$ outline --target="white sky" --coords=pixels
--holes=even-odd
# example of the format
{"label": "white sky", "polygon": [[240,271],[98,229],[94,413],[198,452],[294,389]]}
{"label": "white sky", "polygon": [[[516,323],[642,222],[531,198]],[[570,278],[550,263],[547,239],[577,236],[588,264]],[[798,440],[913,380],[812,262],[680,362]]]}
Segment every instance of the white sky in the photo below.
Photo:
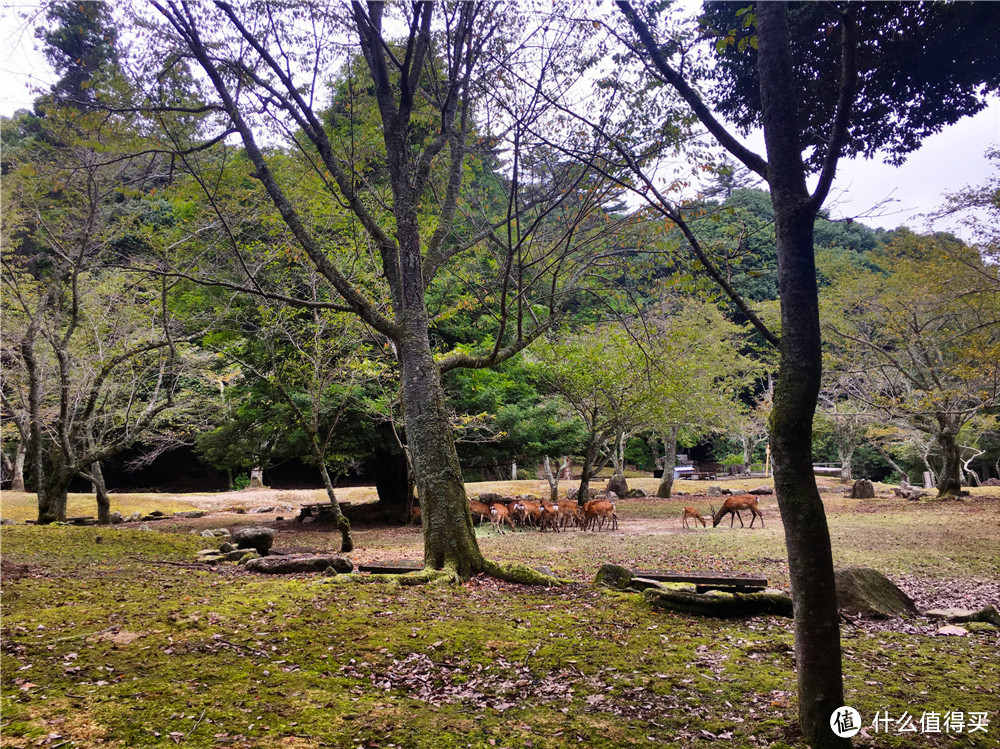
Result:
{"label": "white sky", "polygon": [[[1000,147],[1000,99],[993,97],[987,110],[975,117],[963,120],[939,134],[926,139],[920,150],[911,155],[903,167],[895,168],[876,161],[842,161],[828,207],[834,217],[858,217],[861,222],[871,226],[889,228],[906,225],[916,230],[949,229],[964,234],[954,223],[928,224],[923,216],[939,207],[945,194],[966,186],[984,183],[990,175],[991,165],[983,156],[989,147]],[[0,15],[0,115],[9,116],[21,108],[30,108],[39,88],[50,84],[55,77],[37,48],[33,32],[34,23],[20,19],[20,12],[37,12],[42,3],[4,0]],[[748,145],[763,153],[761,138],[752,138]],[[891,201],[878,210],[874,208],[885,200]]]}

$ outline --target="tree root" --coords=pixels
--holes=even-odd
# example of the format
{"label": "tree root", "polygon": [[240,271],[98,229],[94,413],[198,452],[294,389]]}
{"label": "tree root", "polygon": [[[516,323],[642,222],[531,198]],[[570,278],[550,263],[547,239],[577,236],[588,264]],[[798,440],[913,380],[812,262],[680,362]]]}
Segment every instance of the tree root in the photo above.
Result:
{"label": "tree root", "polygon": [[[361,575],[357,574],[339,575],[329,578],[331,584],[371,584],[376,583],[405,586],[428,585],[448,585],[457,584],[466,581],[454,566],[447,565],[442,569],[427,568],[404,574],[381,574]],[[561,586],[565,581],[542,573],[525,565],[516,563],[502,564],[484,559],[484,572],[494,578],[513,583],[550,587]]]}

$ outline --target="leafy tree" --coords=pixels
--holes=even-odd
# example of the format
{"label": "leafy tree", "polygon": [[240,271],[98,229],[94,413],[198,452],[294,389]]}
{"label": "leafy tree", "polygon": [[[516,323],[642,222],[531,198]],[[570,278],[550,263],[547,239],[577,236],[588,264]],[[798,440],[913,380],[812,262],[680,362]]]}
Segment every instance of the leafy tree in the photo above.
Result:
{"label": "leafy tree", "polygon": [[[296,36],[300,31],[266,6],[180,6],[155,2],[167,37],[201,68],[207,81],[203,91],[195,91],[206,115],[199,123],[198,137],[219,140],[225,132],[236,131],[262,188],[279,213],[289,235],[338,296],[338,303],[391,342],[399,365],[407,445],[424,514],[424,566],[460,579],[487,568],[474,534],[440,379],[451,368],[493,366],[515,355],[552,325],[562,312],[570,291],[603,258],[586,240],[607,229],[601,208],[614,192],[578,166],[514,157],[500,215],[487,215],[467,232],[462,209],[469,166],[490,145],[476,134],[476,98],[499,84],[492,56],[524,51],[507,37],[519,33],[505,8],[470,4],[394,6],[378,4],[308,8],[314,29],[308,42]],[[430,300],[466,253],[477,255],[491,272],[490,295],[499,324],[492,348],[474,354],[455,351],[435,360],[430,338]],[[347,43],[359,44],[366,68],[363,80],[348,71],[349,89],[363,82],[378,110],[369,132],[352,104],[346,114],[318,109],[331,68]],[[325,210],[346,218],[341,238],[359,258],[375,258],[387,296],[353,278],[352,266],[326,254]],[[509,89],[490,100],[505,107],[503,123],[518,147],[525,119],[539,120],[541,99]],[[295,189],[307,174],[323,182],[323,192],[304,202]],[[269,127],[288,136],[288,152],[265,147]],[[159,74],[177,62],[172,51],[147,62]],[[384,30],[396,14],[405,38],[393,42]],[[298,168],[296,179],[275,166],[292,156]],[[157,101],[152,108],[169,109],[169,101]]]}
{"label": "leafy tree", "polygon": [[[843,702],[839,634],[829,530],[811,468],[811,426],[821,382],[821,343],[814,257],[814,226],[831,187],[842,155],[886,153],[895,160],[918,147],[924,136],[984,107],[984,88],[996,87],[1000,65],[988,51],[995,46],[996,24],[976,18],[992,13],[982,5],[967,13],[961,6],[928,4],[849,4],[721,3],[707,6],[706,28],[716,35],[718,89],[710,100],[699,93],[700,76],[713,68],[686,62],[695,57],[689,26],[675,36],[666,34],[660,5],[650,5],[641,15],[629,2],[617,2],[628,28],[615,31],[623,57],[634,53],[649,76],[676,96],[719,145],[768,184],[774,213],[781,320],[780,337],[761,322],[703,250],[682,209],[657,182],[629,140],[612,133],[607,141],[620,160],[629,166],[650,208],[677,224],[709,276],[720,285],[766,340],[779,347],[781,356],[771,419],[771,439],[777,494],[784,522],[795,611],[800,727],[813,747],[849,745],[830,731],[828,718]],[[749,150],[723,126],[720,114],[746,127],[762,126],[767,158]],[[606,135],[612,118],[588,121]],[[812,191],[806,184],[811,171],[819,176]],[[954,44],[955,35],[969,40],[969,46]],[[939,91],[941,95],[927,100],[925,90]],[[716,113],[705,102],[719,100]]]}
{"label": "leafy tree", "polygon": [[996,266],[984,264],[976,251],[947,235],[921,236],[902,231],[878,258],[880,269],[860,273],[851,266],[836,274],[830,288],[824,291],[825,315],[837,378],[848,395],[884,420],[897,420],[932,439],[926,444],[940,452],[941,468],[936,472],[939,497],[961,493],[963,461],[960,434],[964,426],[1000,401],[1000,291]]}

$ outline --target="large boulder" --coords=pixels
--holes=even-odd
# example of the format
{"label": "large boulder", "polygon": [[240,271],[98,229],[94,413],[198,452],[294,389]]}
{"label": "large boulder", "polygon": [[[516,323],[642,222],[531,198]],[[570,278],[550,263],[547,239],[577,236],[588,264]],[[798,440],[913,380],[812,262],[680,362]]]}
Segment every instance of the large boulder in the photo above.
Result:
{"label": "large boulder", "polygon": [[619,497],[624,497],[628,495],[629,489],[626,478],[622,475],[613,475],[609,480],[607,484],[606,491],[610,493],[612,492]]}
{"label": "large boulder", "polygon": [[348,573],[354,571],[353,563],[346,558],[336,555],[304,554],[302,555],[292,555],[264,557],[247,561],[243,566],[250,571],[272,574],[291,574],[315,572],[323,572],[332,567],[337,573]]}
{"label": "large boulder", "polygon": [[649,493],[645,490],[641,488],[634,488],[629,490],[626,496],[629,498],[645,498],[649,496]]}
{"label": "large boulder", "polygon": [[263,527],[247,527],[245,528],[240,528],[233,532],[231,536],[231,542],[241,549],[251,548],[257,551],[262,556],[266,556],[272,545],[274,540],[274,532],[272,529]]}
{"label": "large boulder", "polygon": [[721,486],[716,485],[712,485],[707,488],[706,493],[709,496],[721,496],[725,493]]}
{"label": "large boulder", "polygon": [[913,601],[891,581],[881,573],[874,569],[858,566],[848,566],[835,572],[836,591],[839,610],[847,613],[876,618],[904,617],[918,615],[917,608]]}
{"label": "large boulder", "polygon": [[859,479],[854,482],[849,498],[858,499],[866,499],[875,497],[875,490],[872,482],[866,479]]}

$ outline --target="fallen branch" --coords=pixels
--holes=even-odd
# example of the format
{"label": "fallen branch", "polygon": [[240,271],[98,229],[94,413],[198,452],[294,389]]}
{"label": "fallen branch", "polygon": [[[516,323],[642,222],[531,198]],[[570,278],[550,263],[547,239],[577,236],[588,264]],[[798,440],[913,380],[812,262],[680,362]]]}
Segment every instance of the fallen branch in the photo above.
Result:
{"label": "fallen branch", "polygon": [[654,608],[686,614],[727,619],[767,615],[775,615],[791,618],[793,614],[792,598],[781,593],[755,593],[747,594],[714,592],[706,594],[649,589],[644,592],[645,599]]}

